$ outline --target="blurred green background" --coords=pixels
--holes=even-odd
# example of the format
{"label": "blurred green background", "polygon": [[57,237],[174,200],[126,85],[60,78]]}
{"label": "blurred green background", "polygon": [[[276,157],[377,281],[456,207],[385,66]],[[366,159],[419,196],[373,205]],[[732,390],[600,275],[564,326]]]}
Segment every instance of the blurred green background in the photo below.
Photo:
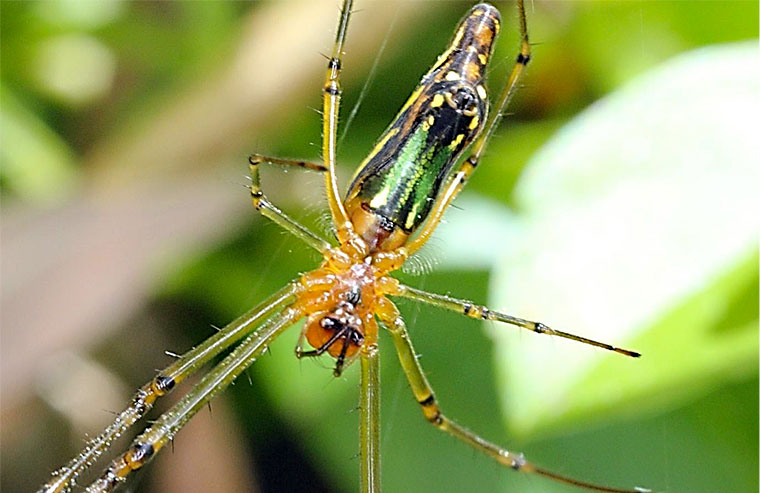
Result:
{"label": "blurred green background", "polygon": [[[756,136],[760,80],[757,64],[758,2],[582,2],[534,1],[527,6],[535,59],[482,165],[430,245],[401,277],[410,285],[477,301],[560,328],[642,351],[636,361],[401,301],[415,344],[446,414],[553,471],[605,484],[673,492],[749,492],[758,490],[758,146]],[[250,152],[319,159],[322,53],[330,52],[338,2],[135,2],[62,0],[0,3],[2,160],[2,490],[31,491],[80,449],[84,435],[100,431],[140,385],[171,360],[163,351],[182,352],[319,260],[316,255],[256,215],[247,200],[245,156]],[[355,491],[358,485],[357,368],[335,381],[328,360],[298,362],[291,354],[299,329],[293,328],[234,386],[179,434],[174,445],[130,484],[137,491]],[[343,122],[352,121],[340,148],[342,184],[446,44],[469,2],[358,2],[346,47]],[[428,426],[419,413],[387,339],[382,339],[382,480],[387,491],[574,491],[569,488],[507,471]],[[262,177],[270,199],[316,230],[328,234],[321,180],[316,174],[267,169]],[[514,5],[499,3],[505,28],[489,80],[498,88],[517,51]]]}

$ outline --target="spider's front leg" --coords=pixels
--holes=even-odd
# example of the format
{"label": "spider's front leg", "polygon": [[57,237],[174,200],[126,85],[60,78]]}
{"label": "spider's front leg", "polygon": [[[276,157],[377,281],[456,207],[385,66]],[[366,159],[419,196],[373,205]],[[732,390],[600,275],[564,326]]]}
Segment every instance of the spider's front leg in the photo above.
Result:
{"label": "spider's front leg", "polygon": [[506,314],[469,301],[424,291],[400,284],[394,295],[410,299],[455,312],[473,318],[505,323],[523,328],[539,334],[551,335],[571,340],[603,349],[616,352],[631,357],[641,357],[640,353],[574,334],[554,329],[540,322],[532,321]]}
{"label": "spider's front leg", "polygon": [[103,493],[112,491],[126,480],[131,473],[141,468],[155,456],[198,411],[206,406],[212,398],[227,387],[265,351],[271,342],[304,315],[299,310],[289,307],[280,313],[272,317],[234,349],[178,402],[169,410],[163,414],[148,428],[134,440],[128,450],[113,460],[101,476],[87,488],[87,493]]}
{"label": "spider's front leg", "polygon": [[323,172],[327,170],[322,164],[296,160],[290,160],[263,156],[258,154],[254,154],[249,157],[249,167],[251,179],[250,191],[253,205],[260,213],[292,234],[317,251],[324,252],[331,247],[329,243],[284,213],[267,199],[262,190],[259,169],[259,165],[265,162],[278,165],[299,167]]}
{"label": "spider's front leg", "polygon": [[50,481],[39,489],[37,493],[60,493],[70,491],[75,484],[78,477],[106,451],[114,441],[139,420],[152,408],[157,399],[167,394],[181,382],[226,349],[233,345],[252,331],[263,320],[292,303],[299,288],[296,282],[292,282],[257,306],[235,320],[191,350],[181,356],[170,365],[162,370],[150,381],[141,387],[134,396],[128,407],[118,414],[114,421],[101,433],[88,441],[86,447],[75,457],[64,466],[53,473]]}

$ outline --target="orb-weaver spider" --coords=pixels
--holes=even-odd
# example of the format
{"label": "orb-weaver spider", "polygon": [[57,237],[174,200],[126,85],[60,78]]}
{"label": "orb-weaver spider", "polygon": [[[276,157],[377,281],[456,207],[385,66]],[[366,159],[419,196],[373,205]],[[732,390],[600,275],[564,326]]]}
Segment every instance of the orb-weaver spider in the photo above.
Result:
{"label": "orb-weaver spider", "polygon": [[[40,491],[50,492],[67,491],[82,471],[107,449],[111,442],[152,408],[155,401],[224,350],[240,343],[187,394],[134,440],[128,451],[116,458],[87,491],[110,491],[153,458],[195,414],[242,373],[284,330],[303,318],[307,319],[295,351],[298,358],[330,354],[336,361],[333,374],[340,375],[345,366],[358,359],[361,367],[360,420],[361,491],[379,490],[379,459],[378,332],[381,325],[391,333],[402,368],[425,418],[437,428],[472,446],[506,467],[596,491],[640,491],[604,487],[569,478],[538,467],[526,461],[522,454],[510,452],[479,437],[443,415],[422,369],[398,309],[388,297],[405,298],[451,310],[473,318],[502,322],[540,333],[562,337],[634,357],[640,354],[551,328],[543,324],[507,315],[470,302],[426,292],[402,284],[390,275],[426,243],[476,167],[531,56],[523,0],[518,0],[521,45],[516,64],[489,117],[484,77],[501,24],[499,11],[488,3],[474,6],[461,22],[448,49],[436,61],[356,173],[345,199],[341,201],[336,176],[336,140],[341,91],[340,80],[342,52],[353,1],[344,0],[334,47],[328,61],[323,92],[323,164],[252,155],[250,161],[252,203],[259,212],[322,254],[321,266],[295,280],[174,362],[138,391],[129,407],[99,436],[90,441],[84,451],[56,473]],[[263,163],[303,167],[324,172],[328,203],[338,245],[333,245],[279,211],[263,194],[258,167]],[[468,147],[471,153],[457,166],[460,157]],[[313,349],[303,350],[304,338]]]}

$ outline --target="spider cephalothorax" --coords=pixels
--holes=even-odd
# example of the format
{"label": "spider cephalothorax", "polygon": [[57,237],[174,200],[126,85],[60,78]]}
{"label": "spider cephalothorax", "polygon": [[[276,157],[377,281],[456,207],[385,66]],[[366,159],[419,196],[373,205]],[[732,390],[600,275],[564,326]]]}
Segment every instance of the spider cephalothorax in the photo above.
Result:
{"label": "spider cephalothorax", "polygon": [[301,281],[302,290],[298,302],[308,314],[302,335],[315,350],[303,352],[300,340],[296,350],[297,357],[318,356],[326,352],[336,358],[335,374],[339,376],[346,362],[352,361],[366,341],[376,341],[377,323],[374,318],[378,305],[384,305],[389,302],[383,297],[396,286],[395,280],[386,275],[391,266],[384,255],[366,255],[367,248],[361,239],[355,238],[351,245],[360,247],[353,250],[344,246],[333,249],[325,254],[325,260],[319,268],[302,276]]}

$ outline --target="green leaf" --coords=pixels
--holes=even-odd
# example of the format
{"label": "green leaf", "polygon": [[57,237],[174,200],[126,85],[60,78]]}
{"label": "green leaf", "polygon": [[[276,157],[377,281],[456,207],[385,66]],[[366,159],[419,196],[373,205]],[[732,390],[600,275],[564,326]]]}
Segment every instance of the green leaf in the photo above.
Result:
{"label": "green leaf", "polygon": [[3,110],[0,114],[0,128],[3,138],[3,144],[0,150],[0,173],[7,187],[20,196],[30,200],[49,203],[60,200],[73,192],[78,179],[74,153],[65,141],[18,99],[12,91],[4,85],[0,87],[0,98],[3,102]]}
{"label": "green leaf", "polygon": [[[568,399],[573,412],[566,415],[566,422],[586,416],[631,411],[639,412],[654,408],[670,406],[675,401],[698,396],[727,380],[740,379],[757,374],[758,339],[757,328],[758,321],[756,300],[758,296],[757,255],[753,252],[704,290],[694,294],[650,326],[645,328],[632,343],[648,357],[642,359],[635,372],[628,371],[629,363],[620,358],[605,358],[579,382]],[[736,306],[736,300],[749,301]],[[618,395],[621,388],[625,389],[625,395]]]}
{"label": "green leaf", "polygon": [[[706,47],[670,61],[594,105],[561,130],[528,165],[516,190],[520,224],[503,244],[503,254],[493,274],[492,305],[519,316],[539,320],[556,328],[643,352],[642,359],[627,358],[568,341],[525,333],[497,325],[490,330],[496,343],[496,361],[509,428],[525,437],[557,427],[671,406],[707,392],[719,382],[750,374],[757,368],[757,303],[742,303],[757,286],[757,259],[746,252],[756,250],[760,204],[755,121],[760,80],[754,43]],[[739,307],[736,317],[728,316],[728,307]]]}

